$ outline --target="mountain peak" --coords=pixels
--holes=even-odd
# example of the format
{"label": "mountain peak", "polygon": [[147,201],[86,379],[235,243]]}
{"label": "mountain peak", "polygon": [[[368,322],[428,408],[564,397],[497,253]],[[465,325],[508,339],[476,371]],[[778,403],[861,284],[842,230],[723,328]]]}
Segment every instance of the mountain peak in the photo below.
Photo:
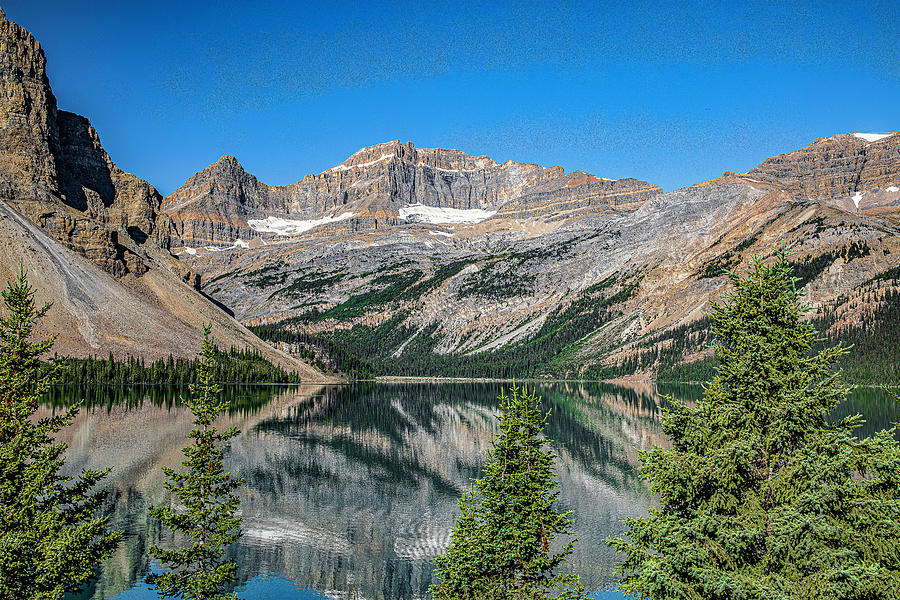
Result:
{"label": "mountain peak", "polygon": [[[456,149],[434,148],[418,148],[410,141],[402,143],[398,139],[361,148],[340,164],[328,169],[323,173],[332,173],[372,167],[383,162],[401,161],[416,167],[422,167],[445,172],[470,172],[499,167],[498,163],[486,156],[473,156]],[[518,164],[508,160],[506,164]]]}
{"label": "mountain peak", "polygon": [[205,169],[201,173],[217,172],[218,173],[245,174],[248,173],[234,155],[222,155],[216,162],[211,164]]}

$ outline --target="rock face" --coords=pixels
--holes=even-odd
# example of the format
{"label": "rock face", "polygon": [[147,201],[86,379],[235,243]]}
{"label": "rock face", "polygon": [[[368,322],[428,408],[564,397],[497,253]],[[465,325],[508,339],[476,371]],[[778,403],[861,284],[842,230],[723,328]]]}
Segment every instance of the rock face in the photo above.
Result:
{"label": "rock face", "polygon": [[812,200],[826,200],[852,196],[858,192],[883,189],[899,183],[900,159],[900,132],[885,134],[853,133],[836,135],[815,140],[811,145],[797,151],[766,159],[759,166],[747,173],[747,176],[776,184],[797,198]]}
{"label": "rock face", "polygon": [[[0,197],[43,227],[66,246],[90,259],[115,276],[121,277],[129,273],[139,276],[148,271],[148,262],[168,254],[157,251],[168,247],[169,220],[158,211],[161,197],[151,185],[117,167],[100,145],[99,137],[86,118],[58,109],[46,75],[44,52],[31,34],[0,14],[0,124]],[[144,247],[147,238],[155,241],[153,247]]]}
{"label": "rock face", "polygon": [[7,20],[0,9],[0,282],[13,279],[24,265],[40,299],[55,302],[42,323],[43,333],[60,334],[54,350],[63,356],[130,355],[153,359],[171,356],[196,357],[203,323],[211,323],[218,342],[222,347],[253,348],[276,363],[309,379],[329,379],[305,364],[265,344],[199,292],[199,278],[169,253],[171,220],[160,211],[161,196],[150,184],[118,168],[101,146],[98,134],[85,117],[59,110],[46,74],[44,52],[29,31]]}
{"label": "rock face", "polygon": [[[285,186],[267,186],[245,172],[235,158],[227,155],[194,176],[163,201],[163,211],[172,218],[176,239],[186,246],[231,246],[236,240],[271,239],[286,233],[274,226],[256,223],[270,218],[301,223],[292,231],[317,235],[381,229],[411,222],[475,222],[492,217],[564,220],[582,214],[632,210],[661,192],[660,187],[633,179],[608,180],[581,172],[565,173],[562,168],[510,162],[499,164],[485,156],[474,157],[457,150],[417,149],[409,142],[393,141],[361,149],[339,165],[317,175],[308,175],[298,183]],[[315,222],[318,226],[303,229]]]}
{"label": "rock face", "polygon": [[64,331],[62,354],[194,354],[202,321],[214,321],[220,339],[242,347],[255,347],[282,364],[309,369],[261,342],[207,299],[229,306],[244,324],[273,324],[307,334],[323,334],[367,360],[401,368],[408,364],[478,366],[505,360],[507,374],[584,375],[599,365],[652,365],[661,355],[683,357],[699,351],[697,321],[726,287],[723,271],[737,268],[752,255],[767,257],[784,243],[789,244],[809,302],[841,316],[835,326],[862,322],[900,281],[900,134],[844,134],[822,139],[799,151],[770,158],[745,175],[734,175],[664,194],[658,187],[635,179],[608,180],[585,173],[469,155],[457,150],[421,149],[397,140],[364,148],[333,168],[287,186],[265,186],[228,155],[197,174],[164,200],[149,184],[115,167],[86,118],[59,110],[46,78],[44,54],[33,36],[0,16],[0,275],[10,278],[21,260],[61,304],[55,329]]}

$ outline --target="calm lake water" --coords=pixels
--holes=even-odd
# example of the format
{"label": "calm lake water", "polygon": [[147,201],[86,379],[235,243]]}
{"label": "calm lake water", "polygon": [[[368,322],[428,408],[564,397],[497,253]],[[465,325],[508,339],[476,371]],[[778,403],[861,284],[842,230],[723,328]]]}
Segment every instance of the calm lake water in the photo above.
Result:
{"label": "calm lake water", "polygon": [[[232,441],[226,466],[247,481],[241,495],[244,534],[232,552],[239,565],[238,596],[247,600],[331,598],[378,600],[422,598],[432,581],[432,559],[445,548],[457,511],[457,499],[480,470],[495,427],[496,399],[502,384],[360,384],[347,386],[229,387],[234,409],[220,424],[240,427],[241,435]],[[623,518],[645,514],[653,501],[638,472],[638,449],[665,442],[659,423],[660,392],[695,400],[702,390],[686,386],[622,388],[600,383],[556,383],[537,386],[552,414],[547,433],[558,456],[560,509],[574,511],[577,544],[569,565],[600,598],[613,598],[615,557],[602,540],[623,531]],[[113,526],[126,532],[121,546],[104,565],[101,578],[77,600],[116,598],[130,600],[156,598],[143,580],[154,566],[147,558],[147,548],[160,540],[160,529],[147,513],[148,506],[168,501],[160,466],[180,464],[192,416],[177,400],[186,390],[158,388],[73,389],[54,389],[43,411],[81,398],[87,405],[61,437],[68,445],[68,470],[110,466],[108,509]],[[857,390],[841,412],[867,415],[866,434],[900,419],[896,404],[878,390]]]}

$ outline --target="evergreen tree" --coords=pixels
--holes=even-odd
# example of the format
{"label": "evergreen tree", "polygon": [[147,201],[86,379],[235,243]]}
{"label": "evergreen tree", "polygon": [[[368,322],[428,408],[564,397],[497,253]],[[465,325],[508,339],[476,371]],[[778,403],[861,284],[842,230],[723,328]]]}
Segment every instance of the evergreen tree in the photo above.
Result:
{"label": "evergreen tree", "polygon": [[550,547],[557,535],[568,534],[572,520],[569,513],[559,513],[555,508],[557,497],[553,454],[543,447],[549,442],[541,436],[549,416],[540,409],[540,396],[514,385],[509,396],[503,391],[500,397],[499,435],[492,441],[482,478],[475,480],[471,492],[463,495],[459,502],[461,513],[453,529],[450,546],[435,562],[439,584],[432,586],[431,593],[436,600],[542,600],[552,598],[580,599],[585,597],[576,575],[559,571],[565,560],[572,552],[572,541],[557,551]]}
{"label": "evergreen tree", "polygon": [[194,429],[189,433],[194,443],[183,449],[185,460],[181,463],[187,470],[180,473],[169,467],[162,467],[167,478],[166,486],[178,502],[173,505],[153,507],[149,513],[187,543],[174,549],[166,549],[153,545],[149,552],[166,567],[167,572],[148,578],[163,598],[180,597],[193,600],[216,600],[236,597],[225,590],[234,582],[237,566],[233,560],[225,560],[225,547],[235,542],[240,534],[241,517],[236,516],[239,500],[235,492],[243,481],[230,475],[223,467],[223,445],[238,433],[236,427],[220,433],[214,426],[215,419],[228,409],[228,401],[221,399],[221,388],[215,383],[216,351],[211,338],[210,326],[205,326],[201,357],[198,367],[198,383],[190,385],[191,396],[187,403],[194,417]]}
{"label": "evergreen tree", "polygon": [[0,600],[53,600],[62,598],[65,592],[74,592],[93,575],[94,568],[114,550],[121,533],[106,531],[107,519],[95,517],[103,501],[103,494],[92,491],[109,471],[88,470],[75,477],[62,476],[60,471],[64,464],[65,444],[55,443],[52,436],[71,423],[78,409],[72,408],[62,414],[37,420],[33,418],[40,398],[50,387],[52,371],[42,368],[41,359],[52,347],[54,338],[31,343],[33,328],[50,308],[49,303],[36,308],[33,289],[28,283],[23,268],[15,283],[8,283],[6,290],[0,293],[8,315],[0,319]]}
{"label": "evergreen tree", "polygon": [[770,265],[755,258],[746,274],[729,274],[733,290],[711,313],[719,370],[694,408],[674,401],[664,412],[662,427],[673,443],[671,451],[657,447],[641,455],[642,471],[661,502],[646,518],[629,519],[627,536],[607,541],[625,557],[620,569],[622,591],[643,599],[875,599],[900,597],[900,452],[893,429],[859,441],[853,433],[862,421],[858,415],[832,423],[829,417],[848,392],[831,365],[846,349],[831,346],[815,354],[816,333],[802,318],[801,296],[783,250]]}

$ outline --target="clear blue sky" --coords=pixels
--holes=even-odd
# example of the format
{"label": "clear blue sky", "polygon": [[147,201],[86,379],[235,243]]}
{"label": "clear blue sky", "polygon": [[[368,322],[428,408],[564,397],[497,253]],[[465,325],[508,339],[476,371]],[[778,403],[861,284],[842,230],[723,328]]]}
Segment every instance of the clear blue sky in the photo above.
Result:
{"label": "clear blue sky", "polygon": [[610,178],[634,176],[673,189],[717,176],[725,170],[746,171],[766,157],[805,146],[817,137],[852,131],[900,130],[900,1],[848,1],[539,3],[399,2],[334,3],[193,1],[165,2],[0,0],[9,18],[33,32],[46,50],[50,80],[61,108],[90,117],[114,161],[167,193],[223,154],[233,154],[266,184],[287,184],[336,164],[361,147],[392,139],[411,140],[419,147],[449,147],[492,157],[579,169]]}

